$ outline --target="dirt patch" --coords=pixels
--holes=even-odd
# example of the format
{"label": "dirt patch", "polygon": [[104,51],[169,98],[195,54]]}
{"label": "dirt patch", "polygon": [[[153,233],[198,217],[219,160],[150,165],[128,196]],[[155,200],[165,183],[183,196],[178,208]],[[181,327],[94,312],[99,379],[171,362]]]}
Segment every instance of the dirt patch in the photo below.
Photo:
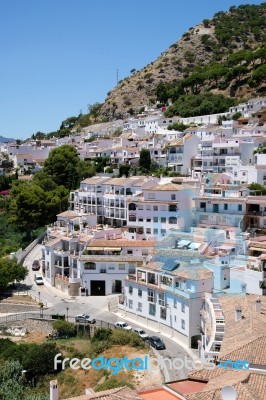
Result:
{"label": "dirt patch", "polygon": [[30,332],[32,333],[27,333],[21,340],[21,341],[29,343],[35,343],[40,344],[46,341],[47,334],[44,332]]}
{"label": "dirt patch", "polygon": [[38,302],[33,299],[28,295],[15,295],[10,297],[9,297],[3,300],[2,303],[23,304],[38,305]]}

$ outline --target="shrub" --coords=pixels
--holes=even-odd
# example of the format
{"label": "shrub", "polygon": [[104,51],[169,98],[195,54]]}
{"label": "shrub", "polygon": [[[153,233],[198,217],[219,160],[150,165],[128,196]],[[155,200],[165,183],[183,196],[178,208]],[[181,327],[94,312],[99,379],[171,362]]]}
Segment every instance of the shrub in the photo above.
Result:
{"label": "shrub", "polygon": [[112,330],[109,328],[100,328],[98,329],[97,329],[91,341],[93,343],[100,341],[107,341],[112,335]]}
{"label": "shrub", "polygon": [[70,337],[75,336],[76,333],[75,329],[75,325],[67,321],[63,320],[58,320],[53,322],[53,329],[56,330],[59,335],[66,335]]}
{"label": "shrub", "polygon": [[131,387],[129,388],[134,389],[134,386],[126,381],[119,380],[117,377],[113,376],[111,376],[111,377],[101,384],[97,385],[95,389],[96,392],[100,391],[109,390],[115,388],[126,386]]}

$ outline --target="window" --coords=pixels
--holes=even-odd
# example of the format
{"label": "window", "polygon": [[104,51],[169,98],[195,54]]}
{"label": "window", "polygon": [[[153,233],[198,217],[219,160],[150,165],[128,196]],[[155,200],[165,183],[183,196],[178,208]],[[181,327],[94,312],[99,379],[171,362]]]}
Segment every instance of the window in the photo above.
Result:
{"label": "window", "polygon": [[141,312],[142,312],[142,303],[140,302],[138,302],[138,311]]}
{"label": "window", "polygon": [[228,204],[224,204],[224,210],[228,210]]}
{"label": "window", "polygon": [[129,300],[128,305],[128,306],[131,310],[133,307],[133,300]]}
{"label": "window", "polygon": [[165,307],[161,307],[160,310],[160,318],[165,320],[167,316],[167,309]]}
{"label": "window", "polygon": [[161,217],[161,223],[166,223],[166,217]]}
{"label": "window", "polygon": [[125,264],[118,264],[118,269],[121,270],[125,270]]}
{"label": "window", "polygon": [[146,228],[146,234],[151,234],[151,228]]}
{"label": "window", "polygon": [[155,193],[148,193],[148,199],[155,199]]}
{"label": "window", "polygon": [[153,222],[158,222],[158,217],[153,217]]}
{"label": "window", "polygon": [[143,210],[143,208],[144,210],[143,205],[139,204],[138,207],[139,210]]}
{"label": "window", "polygon": [[169,212],[174,212],[178,211],[177,206],[175,205],[169,205]]}
{"label": "window", "polygon": [[169,224],[177,224],[177,218],[175,217],[170,217],[169,220]]}
{"label": "window", "polygon": [[139,218],[138,220],[139,222],[143,222],[143,218]]}
{"label": "window", "polygon": [[146,221],[148,222],[151,222],[151,219],[149,218],[148,217]]}
{"label": "window", "polygon": [[185,320],[183,319],[181,319],[181,327],[184,331],[185,329]]}
{"label": "window", "polygon": [[129,294],[131,295],[133,293],[133,289],[132,286],[129,286]]}
{"label": "window", "polygon": [[115,267],[114,266],[110,266],[109,265],[108,270],[115,270]]}
{"label": "window", "polygon": [[149,303],[149,315],[155,316],[156,312],[156,305],[151,303]]}
{"label": "window", "polygon": [[184,314],[185,312],[185,305],[183,302],[181,305],[181,310]]}
{"label": "window", "polygon": [[148,289],[148,301],[152,302],[153,304],[155,301],[155,294],[154,290],[150,289]]}
{"label": "window", "polygon": [[158,234],[158,229],[154,228],[156,229],[153,229],[153,234]]}
{"label": "window", "polygon": [[141,297],[142,297],[142,290],[140,289],[138,289],[138,296]]}
{"label": "window", "polygon": [[166,234],[166,230],[165,229],[161,229],[161,235],[165,235]]}
{"label": "window", "polygon": [[159,293],[158,298],[159,305],[163,306],[164,307],[166,306],[165,293]]}
{"label": "window", "polygon": [[49,249],[47,249],[46,254],[49,255]]}
{"label": "window", "polygon": [[156,211],[158,211],[158,206],[153,206],[153,210]]}
{"label": "window", "polygon": [[146,210],[151,210],[151,206],[149,205],[147,205],[146,208]]}
{"label": "window", "polygon": [[176,195],[175,194],[171,194],[171,200],[176,200]]}
{"label": "window", "polygon": [[166,209],[166,205],[162,205],[161,207],[161,211],[166,211],[167,207]]}
{"label": "window", "polygon": [[177,301],[178,300],[174,299],[174,308],[177,308]]}
{"label": "window", "polygon": [[96,264],[92,262],[86,262],[84,265],[84,270],[95,270],[96,268]]}
{"label": "window", "polygon": [[238,211],[242,211],[242,205],[240,205],[242,204],[238,205]]}

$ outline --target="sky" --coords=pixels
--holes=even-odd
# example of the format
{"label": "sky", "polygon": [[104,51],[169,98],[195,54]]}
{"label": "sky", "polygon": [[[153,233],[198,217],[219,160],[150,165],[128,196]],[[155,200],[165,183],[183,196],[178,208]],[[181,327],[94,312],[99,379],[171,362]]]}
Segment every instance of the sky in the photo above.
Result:
{"label": "sky", "polygon": [[105,100],[108,91],[116,85],[118,71],[119,80],[129,76],[132,69],[139,69],[153,61],[172,44],[176,42],[186,31],[206,18],[210,18],[218,11],[227,11],[231,5],[250,4],[259,4],[263,1],[225,0],[97,0],[1,0],[0,8],[0,136],[24,139],[39,131],[47,133],[58,129],[65,118],[87,112],[88,105]]}

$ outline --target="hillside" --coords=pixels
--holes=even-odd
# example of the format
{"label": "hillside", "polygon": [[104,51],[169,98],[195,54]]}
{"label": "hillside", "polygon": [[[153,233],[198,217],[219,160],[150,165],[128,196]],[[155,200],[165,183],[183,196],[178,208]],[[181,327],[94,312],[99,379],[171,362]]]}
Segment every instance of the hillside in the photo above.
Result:
{"label": "hillside", "polygon": [[[131,70],[132,75],[119,82],[113,90],[109,92],[101,111],[102,117],[111,119],[133,115],[146,105],[154,105],[158,99],[162,104],[171,99],[173,103],[183,95],[204,93],[209,92],[237,99],[250,97],[266,93],[266,2],[259,5],[245,5],[237,7],[231,7],[229,11],[216,13],[212,20],[203,20],[202,24],[197,25],[184,34],[180,40],[173,44],[154,61],[139,71]],[[176,110],[171,114],[177,114]]]}

